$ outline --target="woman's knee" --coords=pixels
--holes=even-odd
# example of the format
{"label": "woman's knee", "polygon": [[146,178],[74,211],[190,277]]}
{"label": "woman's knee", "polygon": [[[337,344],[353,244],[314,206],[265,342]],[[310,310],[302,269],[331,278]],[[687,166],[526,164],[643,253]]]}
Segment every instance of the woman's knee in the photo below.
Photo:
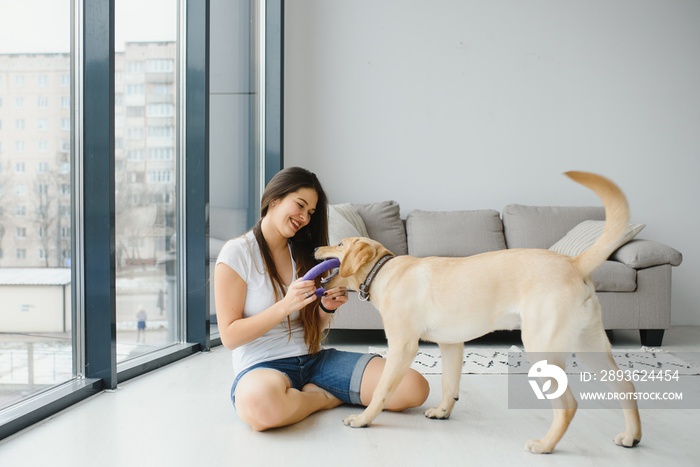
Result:
{"label": "woman's knee", "polygon": [[263,431],[278,426],[280,422],[281,412],[279,409],[279,400],[287,389],[286,385],[272,384],[255,384],[255,381],[247,381],[241,380],[235,391],[235,405],[237,413],[240,419],[256,431]]}

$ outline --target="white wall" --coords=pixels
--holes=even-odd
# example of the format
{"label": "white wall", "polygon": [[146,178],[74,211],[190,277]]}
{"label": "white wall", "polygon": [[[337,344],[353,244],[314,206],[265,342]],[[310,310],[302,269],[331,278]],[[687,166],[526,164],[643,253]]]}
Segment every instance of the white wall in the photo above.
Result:
{"label": "white wall", "polygon": [[461,0],[296,0],[286,2],[285,111],[285,166],[301,165],[318,173],[333,203],[398,200],[404,216],[414,209],[444,210],[500,208],[509,203],[544,205],[597,205],[596,197],[559,174],[570,169],[597,171],[617,181],[629,196],[633,220],[648,224],[640,236],[669,244],[684,253],[684,263],[673,271],[673,324],[700,324],[696,292],[700,268],[699,217],[700,125],[700,2],[675,0],[502,1]]}

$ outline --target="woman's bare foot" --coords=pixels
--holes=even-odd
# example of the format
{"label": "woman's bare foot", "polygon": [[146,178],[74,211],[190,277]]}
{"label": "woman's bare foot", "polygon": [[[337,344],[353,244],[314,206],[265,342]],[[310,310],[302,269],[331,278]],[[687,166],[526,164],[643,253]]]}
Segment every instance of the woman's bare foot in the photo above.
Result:
{"label": "woman's bare foot", "polygon": [[341,400],[337,398],[330,393],[312,383],[309,383],[302,387],[302,392],[311,393],[318,393],[323,395],[327,399],[327,403],[321,408],[325,409],[329,409],[337,407],[343,404]]}

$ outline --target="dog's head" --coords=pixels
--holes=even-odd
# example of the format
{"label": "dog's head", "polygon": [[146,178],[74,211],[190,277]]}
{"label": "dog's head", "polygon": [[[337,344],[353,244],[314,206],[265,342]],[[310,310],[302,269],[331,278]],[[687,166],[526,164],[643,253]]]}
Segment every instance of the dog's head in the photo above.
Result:
{"label": "dog's head", "polygon": [[315,253],[315,258],[319,260],[323,260],[331,258],[336,258],[340,260],[340,264],[339,273],[328,284],[327,288],[338,287],[342,286],[352,290],[358,290],[360,286],[364,281],[374,265],[380,258],[387,254],[392,253],[378,242],[368,238],[362,237],[352,237],[344,239],[337,245],[318,248]]}

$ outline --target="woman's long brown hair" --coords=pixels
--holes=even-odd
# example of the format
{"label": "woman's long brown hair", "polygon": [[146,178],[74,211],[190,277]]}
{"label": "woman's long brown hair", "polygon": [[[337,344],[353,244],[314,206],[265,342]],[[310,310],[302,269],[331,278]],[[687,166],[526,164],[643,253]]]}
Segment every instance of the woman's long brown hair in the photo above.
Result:
{"label": "woman's long brown hair", "polygon": [[[290,240],[293,255],[296,266],[297,277],[301,277],[308,270],[316,264],[313,254],[316,247],[328,245],[328,232],[327,197],[318,179],[315,174],[305,169],[297,167],[290,167],[278,172],[267,185],[263,194],[261,202],[261,218],[254,227],[253,231],[262,253],[264,264],[273,284],[277,302],[285,295],[286,287],[278,272],[268,246],[262,234],[261,222],[267,213],[271,203],[303,188],[310,188],[316,191],[318,199],[315,211],[307,225],[296,233]],[[318,315],[318,308],[320,301],[316,301],[302,309],[300,315],[303,328],[305,342],[311,354],[319,352],[324,330],[320,326]],[[289,316],[288,323],[291,335],[291,324]],[[316,279],[318,288],[320,279]]]}

